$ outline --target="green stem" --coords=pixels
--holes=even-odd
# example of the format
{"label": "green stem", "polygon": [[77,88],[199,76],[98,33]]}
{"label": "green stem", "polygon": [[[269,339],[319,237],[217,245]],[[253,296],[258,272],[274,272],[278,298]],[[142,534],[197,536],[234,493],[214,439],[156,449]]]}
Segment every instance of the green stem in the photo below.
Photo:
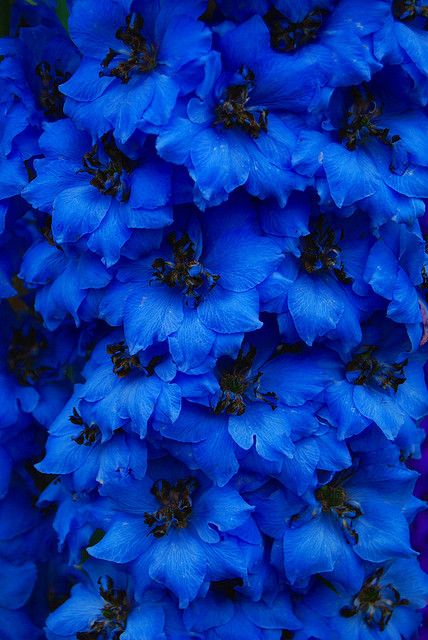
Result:
{"label": "green stem", "polygon": [[0,1],[0,37],[8,36],[9,34],[10,15],[11,3],[9,0],[3,0],[3,2]]}
{"label": "green stem", "polygon": [[59,19],[66,30],[68,30],[68,21],[69,13],[67,4],[67,0],[57,0],[57,5],[56,12]]}

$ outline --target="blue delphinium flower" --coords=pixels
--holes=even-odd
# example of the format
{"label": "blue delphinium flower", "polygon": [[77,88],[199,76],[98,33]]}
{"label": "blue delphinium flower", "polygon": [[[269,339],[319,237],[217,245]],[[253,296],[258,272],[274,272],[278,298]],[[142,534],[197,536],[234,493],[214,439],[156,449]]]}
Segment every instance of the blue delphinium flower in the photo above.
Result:
{"label": "blue delphinium flower", "polygon": [[364,280],[371,286],[375,293],[389,301],[387,309],[387,316],[396,322],[414,326],[420,336],[421,311],[418,294],[416,287],[423,283],[423,266],[426,260],[425,253],[425,244],[417,223],[412,229],[408,229],[407,225],[388,223],[379,229],[379,237],[370,250],[364,272]]}
{"label": "blue delphinium flower", "polygon": [[[64,117],[63,107],[65,98],[59,89],[59,85],[65,82],[77,68],[80,58],[77,50],[55,16],[52,16],[52,24],[48,25],[45,21],[39,24],[29,26],[27,22],[28,17],[20,15],[20,20],[16,26],[19,42],[23,43],[22,57],[27,81],[35,99],[35,104],[42,113],[43,120],[53,121]],[[16,13],[20,13],[19,9],[15,8]],[[31,16],[34,17],[34,9]]]}
{"label": "blue delphinium flower", "polygon": [[244,3],[222,0],[218,3],[228,17],[234,20],[242,20],[258,13],[262,17],[253,23],[256,27],[257,41],[262,42],[266,48],[289,57],[292,64],[304,63],[309,66],[316,60],[327,84],[331,86],[342,86],[370,79],[372,73],[381,68],[370,49],[370,39],[377,34],[389,16],[388,3],[383,0],[372,2],[366,0],[356,3],[351,0],[306,0],[296,3],[291,0],[256,0]]}
{"label": "blue delphinium flower", "polygon": [[[317,430],[318,423],[314,415],[314,409],[305,403],[320,394],[329,378],[328,368],[313,366],[311,384],[306,384],[303,377],[311,358],[305,353],[288,355],[276,351],[277,343],[272,338],[275,334],[275,328],[268,325],[259,335],[249,335],[235,354],[220,358],[214,371],[216,376],[207,395],[200,398],[188,395],[190,402],[184,402],[180,415],[173,424],[165,422],[157,425],[163,436],[182,443],[191,443],[191,453],[194,463],[201,468],[220,486],[226,484],[239,470],[238,458],[254,446],[258,454],[264,459],[276,463],[279,472],[295,456],[294,436],[299,440],[303,433],[309,435]],[[215,453],[220,446],[223,456],[219,459]],[[185,398],[189,390],[183,389]]]}
{"label": "blue delphinium flower", "polygon": [[70,20],[70,35],[83,56],[80,66],[70,79],[60,87],[67,97],[66,112],[81,126],[90,130],[98,137],[112,129],[120,142],[126,142],[137,128],[150,132],[155,131],[169,119],[179,96],[188,94],[202,82],[204,71],[201,62],[211,47],[211,33],[198,18],[205,9],[203,0],[176,3],[169,0],[143,2],[139,0],[109,0],[100,14],[98,0],[77,0],[73,4]]}
{"label": "blue delphinium flower", "polygon": [[423,0],[417,0],[409,2],[395,0],[389,4],[389,11],[382,27],[376,34],[374,38],[374,52],[377,58],[383,62],[396,66],[401,65],[412,78],[415,85],[415,91],[425,105],[428,98],[427,69],[427,45],[424,33],[428,13],[427,6]]}
{"label": "blue delphinium flower", "polygon": [[[301,623],[293,613],[289,595],[286,589],[271,576],[267,578],[265,592],[260,598],[256,584],[244,585],[241,578],[234,578],[211,582],[207,593],[204,597],[193,601],[185,611],[183,616],[186,627],[193,632],[198,632],[208,640],[225,640],[233,636],[237,640],[245,640],[249,638],[256,638],[260,640],[278,640],[283,637],[282,632],[286,630],[290,632],[301,627]],[[260,579],[258,574],[254,582]]]}
{"label": "blue delphinium flower", "polygon": [[109,482],[101,489],[101,493],[109,498],[105,506],[110,512],[111,524],[100,542],[88,548],[88,552],[94,557],[123,564],[134,560],[137,594],[142,593],[153,580],[165,585],[177,595],[181,607],[186,607],[196,596],[204,580],[218,580],[231,576],[246,577],[249,564],[255,561],[260,550],[260,540],[259,535],[251,520],[252,507],[243,500],[238,491],[230,487],[217,488],[210,486],[200,473],[190,475],[188,470],[171,459],[163,458],[149,466],[148,475],[142,480],[125,479],[121,482]]}
{"label": "blue delphinium flower", "polygon": [[381,429],[386,437],[391,440],[396,437],[401,427],[410,419],[420,420],[427,410],[427,401],[423,367],[423,353],[411,353],[410,341],[402,326],[395,324],[390,321],[382,321],[378,315],[373,317],[371,324],[366,325],[361,344],[350,353],[345,352],[341,354],[342,363],[336,373],[335,381],[326,388],[325,397],[331,413],[339,428],[339,439],[359,433],[372,421]]}
{"label": "blue delphinium flower", "polygon": [[11,38],[1,38],[0,43],[0,133],[0,204],[4,208],[3,200],[20,194],[28,179],[25,162],[38,152],[37,141],[37,129],[38,121],[34,100],[26,79],[22,60],[24,46],[19,42]]}
{"label": "blue delphinium flower", "polygon": [[0,39],[0,547],[0,637],[57,640],[393,640],[415,637],[427,584],[418,572],[408,528],[425,504],[412,494],[417,475],[408,459],[419,457],[423,433],[419,422],[428,411],[425,365],[428,339],[428,266],[424,199],[428,196],[426,28],[428,9],[422,0],[194,0],[105,0],[41,0],[35,5],[15,0],[7,37]]}
{"label": "blue delphinium flower", "polygon": [[80,582],[73,587],[69,598],[46,619],[46,635],[49,640],[83,640],[87,638],[102,638],[106,640],[140,640],[144,638],[157,638],[164,640],[167,636],[163,633],[165,622],[165,615],[162,592],[149,594],[140,602],[136,602],[133,593],[133,581],[130,575],[117,569],[110,564],[91,560],[85,563]]}
{"label": "blue delphinium flower", "polygon": [[261,502],[254,513],[263,531],[279,541],[279,546],[274,550],[273,559],[284,567],[285,574],[292,583],[303,581],[312,575],[320,573],[334,576],[334,579],[347,585],[354,585],[362,576],[361,559],[377,563],[396,557],[410,556],[414,554],[410,545],[405,510],[416,478],[415,474],[398,463],[395,448],[391,445],[388,464],[377,465],[371,460],[365,461],[363,456],[355,456],[352,466],[333,475],[327,482],[319,484],[317,489],[306,492],[300,507],[297,499],[285,491],[277,489],[264,497],[254,494],[255,503]]}
{"label": "blue delphinium flower", "polygon": [[317,338],[339,339],[350,348],[361,341],[361,321],[370,309],[377,309],[379,304],[374,296],[370,297],[370,292],[363,278],[363,271],[370,247],[375,242],[368,228],[365,233],[361,230],[367,223],[366,216],[355,214],[349,218],[336,218],[327,213],[320,212],[318,217],[309,215],[317,205],[305,193],[292,196],[283,210],[271,205],[263,211],[263,228],[280,240],[284,247],[284,257],[278,269],[261,285],[261,295],[264,310],[277,313],[279,324],[286,336],[294,325],[297,336],[311,346]]}
{"label": "blue delphinium flower", "polygon": [[54,241],[61,244],[75,242],[84,236],[90,249],[97,252],[104,258],[104,262],[110,265],[118,260],[122,246],[129,238],[133,229],[160,228],[172,222],[170,203],[170,172],[168,167],[153,156],[148,148],[147,157],[143,159],[140,140],[129,144],[128,149],[118,146],[111,132],[107,132],[93,144],[89,134],[78,130],[69,119],[45,125],[45,131],[40,140],[40,147],[46,158],[34,162],[37,177],[24,189],[24,196],[33,206],[52,214],[52,235]]}
{"label": "blue delphinium flower", "polygon": [[198,96],[183,102],[182,107],[166,126],[162,128],[156,144],[161,156],[174,163],[186,165],[196,185],[196,199],[212,204],[222,203],[236,187],[244,185],[249,193],[263,199],[272,195],[284,206],[291,190],[305,187],[305,180],[291,172],[291,156],[296,143],[296,134],[302,127],[299,115],[306,110],[317,93],[318,87],[316,62],[309,68],[302,65],[289,66],[286,59],[273,53],[261,46],[254,50],[247,45],[258,35],[251,22],[227,31],[220,40],[220,53],[213,52],[209,60],[210,73],[205,84],[198,92]]}
{"label": "blue delphinium flower", "polygon": [[[416,610],[424,606],[427,587],[427,579],[420,569],[415,559],[400,559],[393,562],[379,565],[365,565],[364,575],[355,589],[344,589],[335,582],[317,586],[307,600],[315,629],[319,618],[321,635],[315,636],[326,640],[332,638],[340,639],[345,637],[354,640],[373,640],[415,637],[422,616]],[[323,624],[327,624],[328,632],[323,628]]]}
{"label": "blue delphinium flower", "polygon": [[214,216],[190,218],[188,207],[184,212],[176,211],[176,224],[170,229],[165,230],[163,242],[159,249],[128,265],[118,267],[116,278],[119,284],[110,287],[100,306],[101,316],[111,324],[123,323],[125,338],[131,354],[172,337],[175,342],[171,352],[196,349],[193,355],[194,365],[200,364],[209,353],[217,334],[228,335],[254,330],[260,327],[258,286],[273,270],[280,259],[280,250],[276,242],[262,235],[251,207],[239,211],[240,202],[217,209]]}
{"label": "blue delphinium flower", "polygon": [[410,81],[403,72],[386,69],[377,74],[370,83],[365,83],[344,89],[338,89],[330,96],[328,108],[322,117],[322,131],[303,131],[292,160],[297,171],[305,175],[320,176],[319,191],[324,193],[323,178],[326,177],[331,197],[338,207],[347,206],[359,202],[370,213],[375,224],[381,224],[392,218],[399,221],[413,222],[416,216],[423,214],[423,205],[420,199],[427,196],[425,184],[427,172],[426,154],[418,141],[421,128],[426,127],[428,122],[419,105],[405,98]]}

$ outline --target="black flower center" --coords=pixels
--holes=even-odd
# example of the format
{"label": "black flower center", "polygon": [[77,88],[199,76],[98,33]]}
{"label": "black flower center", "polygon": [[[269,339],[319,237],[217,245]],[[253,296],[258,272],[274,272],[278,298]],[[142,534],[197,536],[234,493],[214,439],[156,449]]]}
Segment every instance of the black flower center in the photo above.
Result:
{"label": "black flower center", "polygon": [[239,594],[240,593],[236,591],[236,587],[242,587],[244,583],[243,582],[242,578],[238,577],[236,578],[232,578],[219,581],[215,581],[211,582],[210,588],[211,592],[222,597],[234,602],[238,600]]}
{"label": "black flower center", "polygon": [[171,261],[160,258],[155,259],[152,264],[153,270],[153,275],[155,279],[171,288],[177,287],[187,296],[194,299],[196,303],[199,303],[202,297],[202,290],[205,286],[209,291],[214,288],[221,276],[213,274],[206,270],[196,257],[194,244],[187,233],[183,234],[180,238],[176,238],[175,232],[168,235],[168,242],[172,248],[173,258]]}
{"label": "black flower center", "polygon": [[279,10],[273,7],[263,16],[270,33],[271,48],[281,53],[287,53],[295,50],[315,40],[326,16],[330,12],[321,8],[316,8],[306,15],[304,19],[298,22],[293,22]]}
{"label": "black flower center", "polygon": [[178,528],[182,529],[187,527],[188,520],[192,512],[192,500],[191,495],[198,485],[197,481],[193,478],[177,481],[175,485],[170,484],[168,481],[164,480],[159,481],[154,484],[151,490],[152,494],[156,497],[161,506],[158,510],[152,513],[144,513],[144,522],[152,529],[148,532],[158,539],[168,534],[170,528]]}
{"label": "black flower center", "polygon": [[351,279],[346,275],[343,264],[340,260],[341,249],[338,243],[343,237],[343,233],[339,234],[331,227],[325,225],[322,217],[320,217],[310,234],[303,236],[300,242],[301,253],[300,260],[303,267],[307,273],[326,272],[330,271],[334,273],[338,280],[346,284],[350,283]]}
{"label": "black flower center", "polygon": [[347,112],[344,125],[339,131],[339,139],[344,142],[347,149],[353,151],[355,150],[360,142],[369,137],[373,137],[387,146],[391,146],[401,139],[399,135],[390,135],[389,129],[377,126],[376,121],[382,114],[382,109],[376,101],[374,97],[366,87],[362,88],[352,87],[351,92],[353,102],[350,108]]}
{"label": "black flower center", "polygon": [[215,125],[222,124],[225,129],[237,128],[242,130],[254,138],[258,138],[261,132],[267,132],[268,116],[268,110],[263,108],[250,106],[250,95],[255,85],[255,78],[254,73],[250,70],[245,68],[241,68],[238,74],[239,78],[242,82],[228,86],[225,91],[224,96],[215,109],[216,119],[213,124]]}
{"label": "black flower center", "polygon": [[92,446],[96,443],[101,439],[101,432],[97,424],[93,423],[89,425],[85,422],[75,407],[73,407],[73,414],[69,417],[69,421],[73,424],[81,428],[80,433],[71,439],[79,445]]}
{"label": "black flower center", "polygon": [[277,395],[273,392],[260,392],[260,380],[262,376],[262,372],[252,373],[253,364],[256,354],[256,350],[252,345],[246,353],[243,348],[241,348],[235,361],[233,361],[232,365],[222,372],[219,383],[220,385],[221,395],[214,409],[214,413],[219,414],[225,412],[230,415],[241,415],[245,413],[246,408],[246,404],[252,390],[252,398],[258,400],[262,401],[270,405],[272,409],[276,408]]}
{"label": "black flower center", "polygon": [[423,5],[419,4],[418,0],[393,0],[393,5],[392,9],[394,17],[398,20],[404,22],[409,22],[414,20],[419,17],[424,18],[428,18],[428,5]]}
{"label": "black flower center", "polygon": [[391,584],[382,585],[381,581],[384,571],[382,568],[376,570],[373,574],[366,579],[360,591],[354,597],[351,606],[342,607],[340,614],[344,617],[349,618],[358,614],[362,615],[365,622],[369,627],[378,629],[384,631],[390,620],[396,607],[409,605],[409,600],[401,598],[397,589]]}
{"label": "black flower center", "polygon": [[112,578],[108,577],[106,580],[107,586],[105,589],[100,578],[98,581],[100,594],[105,603],[100,613],[102,617],[98,620],[93,622],[89,631],[79,632],[76,635],[77,640],[118,640],[126,629],[127,620],[130,610],[130,605],[125,590],[115,588]]}
{"label": "black flower center", "polygon": [[110,48],[109,51],[101,63],[102,69],[99,73],[99,77],[108,76],[120,79],[122,83],[128,83],[133,73],[149,73],[157,66],[157,47],[153,44],[147,41],[142,32],[144,21],[142,16],[138,13],[133,13],[126,16],[126,24],[118,29],[115,35],[120,42],[119,50]]}
{"label": "black flower center", "polygon": [[349,537],[352,542],[358,542],[358,535],[353,526],[354,520],[361,516],[362,512],[358,505],[349,500],[346,491],[341,483],[345,479],[339,474],[329,483],[319,488],[315,493],[315,497],[321,505],[323,512],[327,513],[334,512],[339,519],[341,525],[344,531]]}
{"label": "black flower center", "polygon": [[107,133],[102,136],[99,143],[95,144],[90,151],[83,156],[83,168],[79,172],[89,174],[91,176],[90,184],[97,188],[100,193],[104,195],[116,197],[119,201],[124,202],[128,201],[130,194],[129,175],[132,171],[134,164],[117,146],[115,141],[111,133]]}
{"label": "black flower center", "polygon": [[52,69],[50,63],[43,61],[36,66],[35,71],[40,80],[39,102],[46,116],[53,120],[57,120],[64,117],[63,109],[64,101],[64,96],[59,89],[59,85],[65,82],[72,76],[69,72],[64,72],[57,68]]}
{"label": "black flower center", "polygon": [[13,337],[8,349],[7,358],[7,362],[9,369],[15,376],[20,384],[24,386],[28,386],[36,383],[41,377],[45,373],[52,370],[50,367],[37,364],[37,360],[41,354],[48,346],[45,338],[39,336],[35,328],[31,327],[26,333],[19,329],[15,329],[13,333]]}
{"label": "black flower center", "polygon": [[107,345],[106,350],[111,357],[113,365],[113,372],[120,378],[128,376],[134,369],[141,367],[140,361],[138,355],[130,355],[126,344],[123,340],[118,343]]}
{"label": "black flower center", "polygon": [[384,389],[392,388],[394,392],[398,392],[398,387],[406,381],[404,369],[408,362],[408,358],[401,362],[391,364],[380,362],[374,355],[377,349],[375,345],[368,345],[364,350],[357,353],[354,357],[346,366],[346,371],[351,373],[352,383],[356,385],[363,385],[368,383],[372,383]]}
{"label": "black flower center", "polygon": [[427,270],[425,266],[423,266],[421,271],[422,279],[421,288],[425,295],[425,298],[428,303],[428,274]]}

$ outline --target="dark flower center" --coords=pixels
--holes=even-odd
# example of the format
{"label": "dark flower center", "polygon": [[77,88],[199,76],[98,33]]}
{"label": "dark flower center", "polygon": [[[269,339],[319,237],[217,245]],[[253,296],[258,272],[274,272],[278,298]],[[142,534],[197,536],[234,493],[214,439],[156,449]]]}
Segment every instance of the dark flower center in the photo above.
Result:
{"label": "dark flower center", "polygon": [[363,385],[370,382],[384,389],[392,388],[394,392],[397,392],[399,385],[403,384],[406,380],[404,369],[408,362],[408,358],[401,362],[389,364],[380,362],[374,355],[377,349],[375,345],[369,345],[364,351],[357,353],[351,361],[346,365],[346,371],[353,374],[352,383],[356,385]]}
{"label": "dark flower center", "polygon": [[360,142],[369,137],[373,137],[387,146],[391,146],[401,139],[399,135],[390,135],[389,129],[380,127],[376,125],[376,121],[382,114],[382,109],[376,102],[375,98],[366,87],[362,88],[352,87],[351,92],[353,102],[350,108],[347,112],[344,126],[339,131],[339,138],[345,145],[348,150],[354,151]]}
{"label": "dark flower center", "polygon": [[423,266],[421,271],[422,279],[421,288],[424,292],[426,301],[428,302],[428,274],[427,270],[425,266]]}
{"label": "dark flower center", "polygon": [[[99,73],[100,77],[106,76],[113,77],[120,79],[122,83],[128,83],[133,73],[149,73],[157,66],[157,47],[153,44],[148,42],[142,33],[144,22],[143,17],[138,13],[133,13],[126,16],[126,25],[119,28],[115,35],[125,48],[119,46],[119,51],[111,48],[101,63],[102,69]],[[117,64],[114,67],[112,63]]]}
{"label": "dark flower center", "polygon": [[132,171],[134,164],[117,146],[115,141],[111,133],[107,133],[102,136],[99,143],[95,144],[90,151],[83,156],[83,168],[78,172],[86,173],[91,176],[90,184],[97,188],[100,193],[104,195],[116,197],[119,201],[124,202],[129,201],[130,191],[128,176]]}
{"label": "dark flower center", "polygon": [[39,93],[39,102],[46,116],[55,120],[60,119],[64,117],[63,108],[64,100],[64,96],[59,89],[59,85],[63,83],[71,77],[71,73],[63,72],[56,67],[53,71],[49,62],[43,61],[36,66],[35,71],[40,80],[41,85]]}
{"label": "dark flower center", "polygon": [[114,640],[118,640],[126,629],[127,620],[130,610],[130,605],[125,590],[115,588],[111,577],[106,578],[107,588],[104,588],[101,579],[98,580],[100,594],[105,603],[101,611],[102,618],[92,623],[90,630],[85,632],[78,632],[76,635],[77,640]]}
{"label": "dark flower center", "polygon": [[321,505],[323,512],[327,513],[334,512],[339,519],[343,529],[353,542],[358,542],[358,535],[353,526],[353,521],[362,515],[362,511],[356,504],[349,501],[346,491],[341,483],[342,477],[339,475],[329,483],[319,488],[315,493],[315,497]]}
{"label": "dark flower center", "polygon": [[[220,378],[220,383],[221,395],[214,409],[214,414],[220,414],[224,412],[230,415],[241,415],[245,413],[246,407],[246,401],[251,398],[262,401],[270,405],[272,409],[276,408],[277,395],[273,392],[260,392],[260,380],[262,376],[262,372],[258,371],[254,376],[251,371],[256,354],[256,349],[251,345],[247,353],[241,348],[235,361],[233,361],[232,366],[224,371]],[[249,396],[252,390],[253,396]]]}
{"label": "dark flower center", "polygon": [[254,138],[258,138],[261,132],[267,132],[268,116],[268,111],[263,108],[250,106],[250,95],[255,85],[255,77],[253,72],[246,68],[241,68],[238,74],[239,78],[242,82],[230,85],[226,88],[224,97],[215,109],[216,120],[214,121],[214,125],[222,124],[226,129],[239,128]]}
{"label": "dark flower center", "polygon": [[173,257],[172,262],[159,257],[152,262],[153,271],[153,275],[155,279],[171,288],[178,287],[187,296],[195,299],[195,303],[199,303],[202,297],[202,287],[207,287],[209,291],[213,289],[221,276],[213,274],[206,270],[196,257],[194,244],[186,232],[178,240],[174,232],[168,235],[168,242],[172,249]]}
{"label": "dark flower center", "polygon": [[41,214],[38,220],[38,227],[40,232],[44,238],[48,243],[50,245],[57,248],[58,250],[63,251],[63,248],[59,245],[57,245],[53,237],[52,226],[52,216],[48,214]]}
{"label": "dark flower center", "polygon": [[52,371],[51,367],[37,364],[37,359],[47,347],[47,342],[44,337],[40,337],[34,327],[31,327],[26,334],[21,329],[15,329],[13,333],[13,337],[8,349],[7,359],[7,363],[10,370],[15,376],[20,384],[24,386],[28,386],[36,383],[46,371]]}
{"label": "dark flower center", "polygon": [[392,10],[395,18],[403,22],[407,22],[412,21],[419,17],[424,18],[428,18],[428,5],[423,5],[419,4],[418,0],[393,0],[393,6]]}
{"label": "dark flower center", "polygon": [[130,355],[128,348],[123,340],[118,343],[107,345],[106,350],[111,357],[113,365],[113,372],[120,378],[128,376],[135,368],[141,368],[141,364],[138,355]]}
{"label": "dark flower center", "polygon": [[101,432],[97,424],[93,423],[89,425],[85,422],[75,407],[73,407],[73,414],[69,417],[69,421],[73,424],[82,428],[78,436],[71,438],[77,445],[91,446],[98,442],[101,437]]}
{"label": "dark flower center", "polygon": [[353,280],[346,275],[343,263],[338,259],[341,253],[341,249],[337,242],[343,238],[343,232],[339,234],[331,227],[325,225],[321,216],[317,221],[315,228],[307,235],[302,237],[300,243],[301,252],[300,261],[307,273],[324,272],[332,271],[336,276],[338,280],[346,284],[350,283]]}
{"label": "dark flower center", "polygon": [[340,614],[344,617],[349,618],[361,613],[366,624],[370,627],[384,631],[390,620],[396,607],[401,606],[407,606],[410,602],[406,599],[402,599],[399,592],[392,584],[382,585],[381,581],[384,571],[382,568],[376,570],[373,574],[366,579],[359,593],[354,596],[351,606],[342,607]]}
{"label": "dark flower center", "polygon": [[238,577],[236,578],[226,579],[224,580],[211,582],[210,589],[213,593],[222,597],[230,600],[234,602],[238,600],[239,594],[240,593],[236,591],[236,587],[242,587],[244,583],[243,582],[242,578]]}
{"label": "dark flower center", "polygon": [[177,481],[175,485],[170,484],[168,481],[164,480],[159,481],[154,484],[151,490],[152,494],[156,497],[161,506],[158,510],[152,513],[144,513],[144,522],[152,529],[148,532],[158,539],[168,534],[170,528],[178,528],[182,529],[187,527],[188,520],[192,512],[192,502],[191,495],[198,485],[194,478],[189,478]]}
{"label": "dark flower center", "polygon": [[321,8],[316,8],[306,15],[304,19],[299,22],[294,22],[273,6],[264,16],[264,20],[269,30],[271,47],[275,50],[281,53],[287,53],[295,50],[315,40],[326,16],[330,12]]}

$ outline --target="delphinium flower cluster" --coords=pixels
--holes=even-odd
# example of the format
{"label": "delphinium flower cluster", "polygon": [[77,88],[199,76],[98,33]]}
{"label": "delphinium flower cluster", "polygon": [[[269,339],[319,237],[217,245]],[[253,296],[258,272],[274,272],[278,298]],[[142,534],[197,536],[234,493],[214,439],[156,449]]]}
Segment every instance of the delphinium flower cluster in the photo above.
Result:
{"label": "delphinium flower cluster", "polygon": [[425,209],[428,196],[428,4],[417,0],[71,0],[67,5],[49,0],[16,0],[11,6],[7,35],[0,39],[0,309],[0,640],[396,640],[417,638],[428,591],[426,565],[425,479],[416,483],[427,456],[420,461],[428,399],[424,370],[428,337],[428,265]]}

